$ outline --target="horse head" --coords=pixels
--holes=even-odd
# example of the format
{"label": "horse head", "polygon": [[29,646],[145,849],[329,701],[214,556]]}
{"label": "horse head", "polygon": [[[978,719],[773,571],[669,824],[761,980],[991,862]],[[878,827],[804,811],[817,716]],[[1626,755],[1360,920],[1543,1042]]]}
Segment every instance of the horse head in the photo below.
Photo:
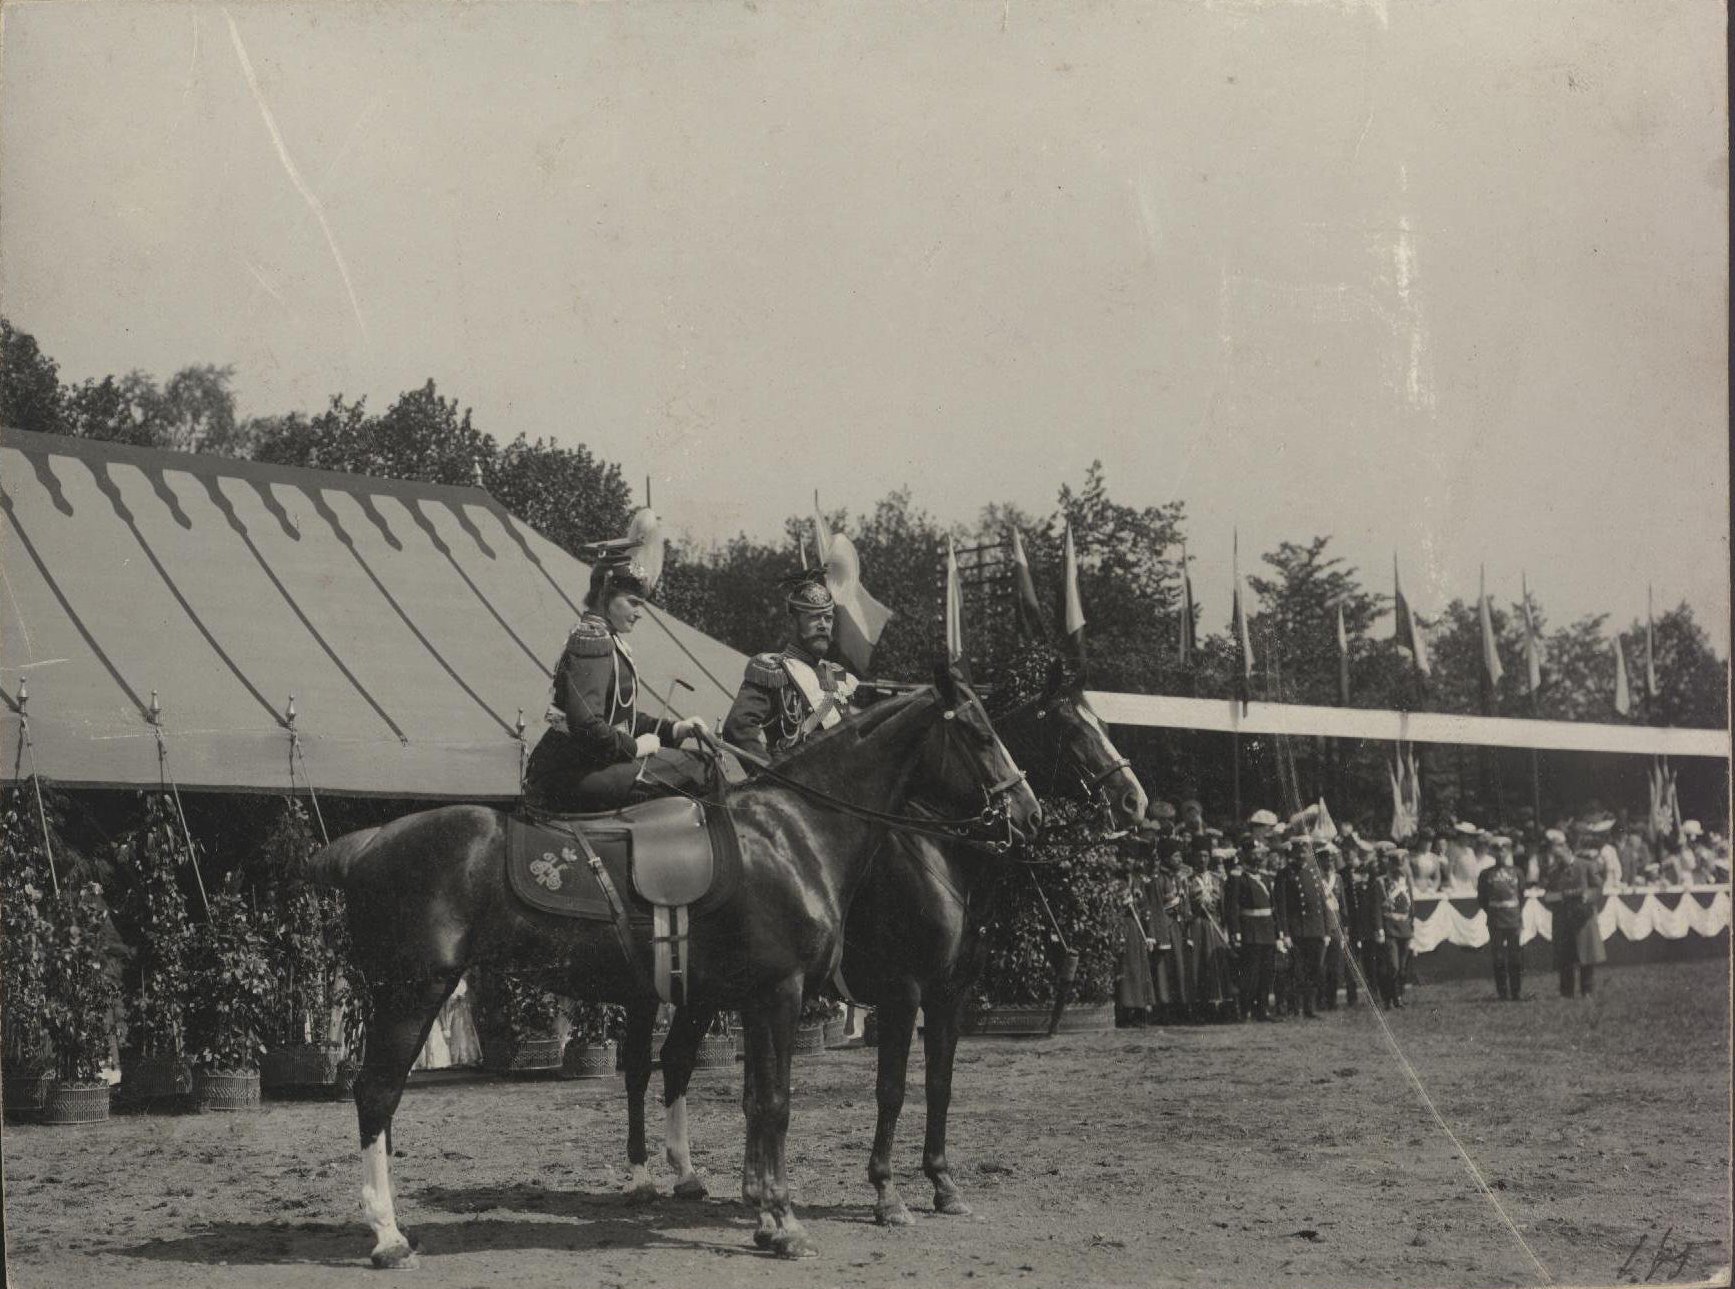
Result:
{"label": "horse head", "polygon": [[1016,675],[1006,709],[996,717],[1004,737],[1024,763],[1042,768],[1037,771],[1054,790],[1102,803],[1120,827],[1130,827],[1142,820],[1149,800],[1128,760],[1118,752],[1100,718],[1091,708],[1084,692],[1085,679],[1082,669],[1055,655],[1048,659],[1039,689],[1033,682],[1034,669],[1027,665],[1022,685]]}
{"label": "horse head", "polygon": [[996,732],[978,696],[945,664],[938,665],[933,689],[940,716],[923,744],[913,778],[927,804],[961,816],[978,810],[983,824],[992,829],[1004,823],[1010,841],[1032,837],[1040,826],[1041,808],[1023,773]]}

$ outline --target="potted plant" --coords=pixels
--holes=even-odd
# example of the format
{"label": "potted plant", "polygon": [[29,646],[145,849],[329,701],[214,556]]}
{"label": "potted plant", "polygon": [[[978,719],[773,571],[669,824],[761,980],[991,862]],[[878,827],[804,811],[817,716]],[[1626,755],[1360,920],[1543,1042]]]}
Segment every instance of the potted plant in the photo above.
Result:
{"label": "potted plant", "polygon": [[266,1016],[267,1047],[260,1061],[261,1089],[273,1095],[328,1094],[339,1084],[343,1046],[331,1038],[333,1015],[347,999],[340,985],[340,962],[336,947],[341,935],[340,894],[315,887],[307,875],[307,860],[317,846],[306,810],[298,800],[285,799],[275,822],[245,867],[250,886],[259,909],[271,977],[277,983]]}
{"label": "potted plant", "polygon": [[601,1078],[612,1074],[616,1067],[616,1045],[624,1024],[623,1010],[618,1006],[590,1001],[568,1000],[566,1014],[571,1027],[563,1055],[562,1074],[574,1078]]}
{"label": "potted plant", "polygon": [[123,975],[125,1042],[122,1049],[120,1097],[130,1107],[155,1108],[183,1105],[192,1088],[192,1068],[186,1050],[186,1012],[188,996],[188,958],[193,928],[182,878],[183,864],[193,862],[162,793],[144,794],[145,822],[115,847],[114,871],[127,881],[116,912],[133,951]]}
{"label": "potted plant", "polygon": [[47,1124],[73,1124],[99,1121],[108,1118],[110,1089],[102,1070],[109,1056],[119,989],[107,943],[108,917],[100,883],[70,877],[50,903],[51,938],[48,942],[45,977],[47,1004],[43,1025],[54,1054],[55,1078],[44,1090],[41,1118]]}
{"label": "potted plant", "polygon": [[707,1033],[701,1038],[696,1051],[694,1068],[732,1068],[735,1062],[737,1045],[733,1030],[733,1014],[728,1012],[718,1012]]}
{"label": "potted plant", "polygon": [[793,1049],[794,1055],[809,1055],[823,1052],[826,1047],[825,1022],[842,1016],[841,1005],[828,998],[816,997],[805,1000],[799,1018]]}
{"label": "potted plant", "polygon": [[501,968],[477,969],[478,1036],[482,1047],[484,1069],[496,1073],[519,1075],[554,1072],[562,1068],[564,1041],[556,1034],[561,1002],[538,977]]}
{"label": "potted plant", "polygon": [[199,1111],[224,1111],[257,1108],[260,1096],[258,1062],[261,1051],[266,1007],[273,990],[265,941],[251,924],[244,899],[231,889],[210,898],[208,921],[196,928],[191,943],[187,1024],[190,1051],[194,1061],[193,1103]]}
{"label": "potted plant", "polygon": [[30,1117],[41,1109],[47,1085],[54,1077],[53,1056],[47,1033],[48,1008],[47,969],[54,936],[49,907],[50,878],[37,824],[17,788],[7,788],[0,800],[0,846],[7,860],[0,868],[0,1011],[4,1048],[3,1099],[8,1118]]}

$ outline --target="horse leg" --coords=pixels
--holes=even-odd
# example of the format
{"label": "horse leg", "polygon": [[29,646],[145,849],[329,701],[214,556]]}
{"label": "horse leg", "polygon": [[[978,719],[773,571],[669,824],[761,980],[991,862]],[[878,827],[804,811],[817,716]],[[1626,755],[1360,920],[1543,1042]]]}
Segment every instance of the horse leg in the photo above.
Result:
{"label": "horse leg", "polygon": [[396,1225],[387,1142],[391,1123],[410,1070],[442,1006],[456,985],[457,975],[442,979],[371,988],[371,1013],[366,1033],[363,1062],[354,1086],[363,1169],[361,1196],[363,1214],[377,1240],[370,1256],[375,1268],[390,1269],[411,1263],[416,1245]]}
{"label": "horse leg", "polygon": [[927,1107],[923,1168],[934,1187],[934,1207],[937,1213],[949,1215],[969,1215],[971,1210],[963,1200],[950,1172],[946,1156],[946,1135],[961,999],[948,991],[935,991],[940,996],[925,998],[924,1015],[925,1076]]}
{"label": "horse leg", "polygon": [[678,1198],[696,1200],[706,1198],[707,1188],[692,1166],[688,1129],[686,1093],[696,1060],[697,1047],[716,1016],[716,1009],[710,1006],[684,1007],[676,1009],[662,1052],[665,1116],[665,1157],[678,1176],[672,1193]]}
{"label": "horse leg", "polygon": [[899,981],[880,1001],[876,1019],[879,1037],[876,1094],[878,1107],[875,1137],[868,1164],[868,1178],[877,1193],[874,1211],[875,1221],[882,1225],[910,1225],[914,1219],[897,1190],[893,1173],[892,1154],[898,1122],[905,1098],[908,1059],[914,1029],[918,998],[913,982]]}
{"label": "horse leg", "polygon": [[754,1241],[785,1258],[815,1256],[816,1248],[792,1210],[787,1176],[786,1143],[790,1110],[791,1066],[795,1031],[803,997],[802,979],[797,976],[779,984],[752,1008],[749,1032],[753,1076],[752,1106],[748,1127],[749,1138],[757,1137],[761,1209]]}
{"label": "horse leg", "polygon": [[650,1203],[659,1196],[649,1172],[646,1139],[645,1101],[652,1067],[652,1036],[657,1010],[657,1001],[640,999],[627,1004],[625,1031],[622,1041],[624,1074],[628,1099],[629,1131],[628,1152],[631,1175],[627,1192],[628,1204],[639,1205]]}

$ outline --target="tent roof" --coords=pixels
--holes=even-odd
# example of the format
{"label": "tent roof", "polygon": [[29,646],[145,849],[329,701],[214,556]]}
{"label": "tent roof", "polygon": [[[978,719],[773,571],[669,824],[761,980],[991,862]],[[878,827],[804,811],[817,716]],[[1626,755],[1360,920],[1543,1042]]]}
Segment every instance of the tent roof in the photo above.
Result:
{"label": "tent roof", "polygon": [[[67,785],[157,785],[166,773],[182,787],[275,790],[311,784],[321,791],[464,799],[516,797],[523,751],[540,735],[554,663],[579,610],[589,568],[519,522],[480,489],[409,483],[6,430],[0,442],[0,722],[5,778],[37,771]],[[650,710],[715,717],[726,710],[746,660],[737,652],[654,609],[631,639]],[[300,751],[292,771],[288,705],[293,694]],[[29,748],[21,736],[19,692],[26,681]]]}

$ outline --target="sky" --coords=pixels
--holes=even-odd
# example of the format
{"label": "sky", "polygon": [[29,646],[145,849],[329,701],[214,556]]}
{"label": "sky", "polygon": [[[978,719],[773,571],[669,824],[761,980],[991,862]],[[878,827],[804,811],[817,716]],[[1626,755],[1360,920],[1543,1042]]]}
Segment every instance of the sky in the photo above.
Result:
{"label": "sky", "polygon": [[813,498],[857,513],[897,486],[942,521],[970,521],[988,501],[1044,512],[1100,458],[1114,499],[1141,506],[1181,499],[1208,626],[1227,614],[1231,532],[1249,553],[1322,534],[1381,591],[1396,552],[1407,593],[1425,614],[1475,592],[1482,565],[1497,602],[1516,600],[1522,573],[1555,623],[1605,610],[1622,622],[1685,599],[1728,651],[1727,124],[1723,7],[1700,0],[1454,0],[1169,0],[1165,2],[807,3],[126,5],[8,2],[0,31],[0,309],[60,363],[63,379],[227,363],[245,414],[316,411],[339,392],[379,408],[431,377],[490,433],[583,442],[642,481],[671,527],[703,542],[743,531],[768,540]]}

